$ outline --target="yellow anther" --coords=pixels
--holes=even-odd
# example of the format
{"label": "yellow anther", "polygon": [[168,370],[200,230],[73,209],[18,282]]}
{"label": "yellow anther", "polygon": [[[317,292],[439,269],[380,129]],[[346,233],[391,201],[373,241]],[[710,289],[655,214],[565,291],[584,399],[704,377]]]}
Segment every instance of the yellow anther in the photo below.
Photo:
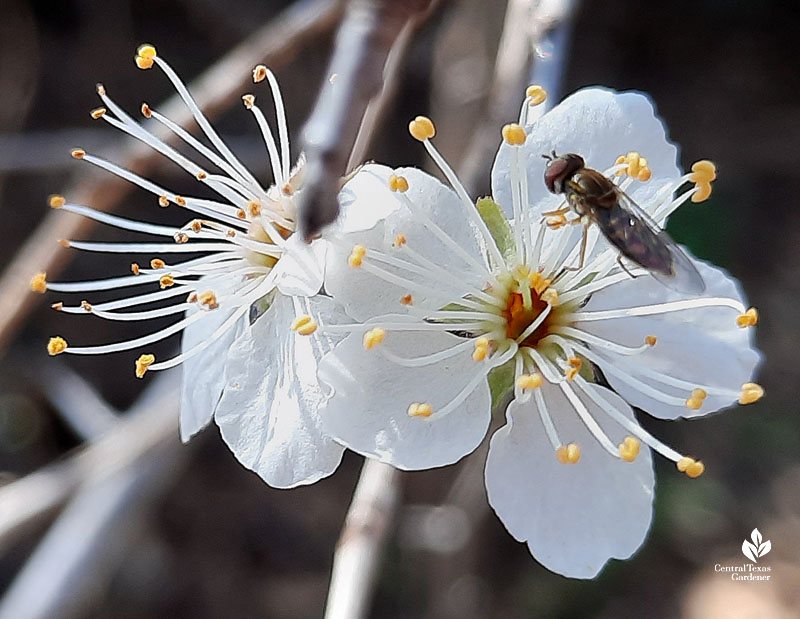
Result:
{"label": "yellow anther", "polygon": [[306,314],[295,318],[292,322],[290,326],[290,330],[296,331],[300,328],[312,322],[311,316]]}
{"label": "yellow anther", "polygon": [[85,150],[81,149],[73,149],[71,152],[71,156],[74,158],[79,159],[83,159],[86,154]]}
{"label": "yellow anther", "polygon": [[711,184],[716,178],[716,167],[711,161],[705,160],[701,160],[692,165],[692,172],[688,179],[695,184],[697,189],[691,198],[692,202],[698,203],[704,201],[710,196],[712,191]]}
{"label": "yellow anther", "polygon": [[702,160],[694,163],[691,168],[692,172],[690,177],[690,181],[697,184],[704,183],[710,183],[716,179],[716,167],[714,163],[708,160]]}
{"label": "yellow anther", "polygon": [[426,403],[412,403],[408,409],[408,415],[414,417],[427,417],[431,416],[432,412],[432,408],[430,404]]}
{"label": "yellow anther", "polygon": [[688,409],[693,410],[697,410],[701,408],[703,403],[703,399],[691,397],[686,400],[685,404]]}
{"label": "yellow anther", "polygon": [[201,170],[197,172],[196,177],[199,180],[205,180],[207,177],[207,173]]}
{"label": "yellow anther", "polygon": [[691,394],[691,398],[699,399],[701,400],[705,400],[708,394],[707,393],[704,389],[700,388],[696,388],[692,390]]}
{"label": "yellow anther", "polygon": [[140,273],[140,268],[138,264],[136,263],[131,263],[130,267],[131,271],[134,275],[139,275]]}
{"label": "yellow anther", "polygon": [[558,305],[559,301],[558,294],[556,290],[552,288],[547,288],[541,295],[541,299],[550,305],[554,307]]}
{"label": "yellow anther", "polygon": [[556,451],[556,456],[559,462],[563,464],[574,464],[579,461],[581,453],[579,446],[575,443],[571,443],[569,444],[560,446]]}
{"label": "yellow anther", "polygon": [[175,284],[174,277],[170,274],[164,274],[159,280],[159,284],[161,289],[165,289],[174,285]]}
{"label": "yellow anther", "polygon": [[242,100],[244,104],[247,109],[251,109],[253,106],[255,102],[255,96],[251,94],[246,94],[242,96]]}
{"label": "yellow anther", "polygon": [[175,196],[175,202],[180,206],[185,207],[187,204],[186,199],[180,196]]}
{"label": "yellow anther", "polygon": [[689,457],[682,457],[676,464],[677,469],[681,472],[685,473],[689,478],[696,478],[703,474],[705,468],[702,462]]}
{"label": "yellow anther", "polygon": [[704,464],[700,461],[696,461],[689,465],[685,472],[687,476],[693,479],[698,477],[703,474],[705,469]]}
{"label": "yellow anther", "polygon": [[638,152],[632,151],[624,155],[620,156],[615,160],[615,165],[627,164],[627,167],[621,169],[616,172],[617,176],[627,173],[630,177],[635,178],[641,181],[646,181],[651,178],[652,172],[648,166],[647,158],[641,156]]}
{"label": "yellow anther", "polygon": [[697,191],[692,194],[691,199],[692,203],[699,203],[704,201],[710,197],[712,190],[711,184],[703,182],[696,185]]}
{"label": "yellow anther", "polygon": [[634,462],[640,451],[640,441],[634,437],[630,436],[627,436],[622,443],[618,445],[619,454],[621,459],[627,462]]}
{"label": "yellow anther", "polygon": [[653,335],[649,335],[645,337],[645,344],[651,347],[655,346],[657,342],[657,337]]}
{"label": "yellow anther", "polygon": [[413,303],[413,297],[411,294],[407,294],[400,298],[400,303],[404,305],[412,305]]}
{"label": "yellow anther", "polygon": [[57,311],[61,311],[63,308],[63,302],[59,302],[51,304],[51,308]]}
{"label": "yellow anther", "polygon": [[62,247],[67,248],[71,247],[70,242],[69,240],[63,239],[59,239],[58,242]]}
{"label": "yellow anther", "polygon": [[184,232],[180,232],[175,233],[173,238],[174,238],[175,243],[180,244],[186,243],[190,240],[189,239],[188,235]]}
{"label": "yellow anther", "polygon": [[285,196],[290,197],[296,192],[290,183],[285,183],[281,189],[281,191]]}
{"label": "yellow anther", "polygon": [[316,322],[313,321],[310,315],[304,315],[294,319],[289,328],[301,335],[309,335],[316,331],[318,326]]}
{"label": "yellow anther", "polygon": [[195,232],[200,232],[202,229],[202,223],[200,220],[194,219],[190,224],[191,229]]}
{"label": "yellow anther", "polygon": [[631,151],[627,155],[626,160],[628,164],[627,172],[631,177],[635,177],[638,175],[640,168],[640,156],[638,152]]}
{"label": "yellow anther", "polygon": [[148,59],[154,59],[157,55],[157,51],[155,47],[151,44],[146,43],[141,45],[137,48],[137,55],[143,58]]}
{"label": "yellow anther", "polygon": [[758,313],[755,307],[750,307],[745,313],[738,316],[736,320],[737,325],[741,328],[744,328],[757,325],[758,319]]}
{"label": "yellow anther", "polygon": [[393,245],[393,246],[397,247],[401,247],[407,243],[407,239],[405,235],[401,233],[402,234],[397,234],[394,240]]}
{"label": "yellow anther", "polygon": [[517,146],[524,145],[527,137],[523,128],[519,125],[515,123],[505,125],[502,129],[502,136],[506,143]]}
{"label": "yellow anther", "polygon": [[408,190],[409,186],[408,182],[406,178],[402,176],[394,174],[391,174],[388,179],[388,183],[389,187],[392,192],[404,192]]}
{"label": "yellow anther", "polygon": [[570,367],[571,367],[575,368],[579,370],[582,366],[582,360],[578,357],[570,357],[567,361]]}
{"label": "yellow anther", "polygon": [[384,329],[379,327],[375,327],[364,334],[363,339],[363,345],[366,350],[371,350],[385,339],[386,333]]}
{"label": "yellow anther", "polygon": [[55,209],[62,208],[66,203],[64,196],[58,194],[54,194],[49,197],[48,202],[50,207]]}
{"label": "yellow anther", "polygon": [[57,336],[50,338],[47,346],[47,350],[50,356],[54,356],[59,354],[63,352],[67,349],[67,344],[66,340],[61,337]]}
{"label": "yellow anther", "polygon": [[260,64],[254,67],[252,74],[254,83],[258,83],[266,79],[267,75],[267,70],[266,66]]}
{"label": "yellow anther", "polygon": [[765,394],[763,387],[756,383],[744,383],[741,392],[739,399],[739,403],[744,405],[758,401]]}
{"label": "yellow anther", "polygon": [[432,121],[428,118],[424,116],[418,116],[409,123],[409,132],[414,138],[420,141],[424,141],[435,136],[435,127]]}
{"label": "yellow anther", "polygon": [[151,109],[147,103],[142,103],[140,110],[141,110],[141,114],[146,118],[151,118],[152,114],[152,110]]}
{"label": "yellow anther", "polygon": [[217,309],[219,306],[215,293],[210,290],[200,293],[197,298],[200,304],[206,307],[210,310]]}
{"label": "yellow anther", "polygon": [[90,303],[86,300],[82,300],[80,304],[82,308],[83,309],[88,312],[92,312],[92,307]]}
{"label": "yellow anther", "polygon": [[143,378],[149,366],[155,362],[155,356],[152,354],[143,354],[135,361],[135,374],[137,378]]}
{"label": "yellow anther", "polygon": [[570,367],[565,370],[565,375],[566,379],[570,382],[574,380],[574,378],[578,375],[579,371],[579,369],[574,367]]}
{"label": "yellow anther", "polygon": [[155,258],[150,261],[150,265],[152,269],[160,269],[165,267],[166,265],[165,261],[159,258]]}
{"label": "yellow anther", "polygon": [[365,256],[367,249],[362,245],[358,244],[353,247],[353,249],[348,259],[349,265],[353,268],[357,268],[361,266],[364,255]]}
{"label": "yellow anther", "polygon": [[151,58],[145,58],[141,56],[135,56],[135,62],[138,68],[145,70],[150,69],[153,65],[155,61]]}
{"label": "yellow anther", "polygon": [[477,338],[474,342],[474,351],[472,356],[474,361],[479,362],[484,361],[488,355],[489,350],[490,340],[486,337],[482,337]]}
{"label": "yellow anther", "polygon": [[34,292],[41,293],[45,293],[47,289],[46,274],[45,272],[41,272],[34,275],[30,281],[30,289]]}
{"label": "yellow anther", "polygon": [[312,321],[295,330],[300,335],[307,336],[315,332],[318,326],[317,323]]}
{"label": "yellow anther", "polygon": [[191,292],[188,296],[186,300],[187,303],[194,303],[198,300],[198,296],[196,292]]}
{"label": "yellow anther", "polygon": [[547,97],[547,93],[545,89],[541,86],[537,84],[529,86],[526,90],[526,95],[529,100],[529,105],[534,106],[538,105],[544,102]]}
{"label": "yellow anther", "polygon": [[242,219],[246,219],[247,217],[247,213],[242,209],[238,209],[236,213],[237,218]]}
{"label": "yellow anther", "polygon": [[94,119],[98,119],[102,117],[107,111],[106,108],[102,107],[98,107],[90,111],[90,116]]}
{"label": "yellow anther", "polygon": [[160,196],[159,195],[158,202],[161,207],[167,207],[169,204],[168,198],[164,195]]}
{"label": "yellow anther", "polygon": [[261,211],[261,206],[259,202],[255,200],[251,200],[247,203],[248,211],[250,212],[251,216],[256,217],[260,215]]}
{"label": "yellow anther", "polygon": [[519,389],[526,390],[531,390],[539,388],[543,385],[543,379],[541,375],[537,373],[531,374],[521,374],[516,380],[516,385]]}

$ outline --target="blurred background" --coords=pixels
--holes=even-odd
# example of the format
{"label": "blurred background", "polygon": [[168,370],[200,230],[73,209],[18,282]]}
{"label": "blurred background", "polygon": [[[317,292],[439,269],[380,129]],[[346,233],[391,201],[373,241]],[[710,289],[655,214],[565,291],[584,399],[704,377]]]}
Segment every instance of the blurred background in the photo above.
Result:
{"label": "blurred background", "polygon": [[[670,232],[697,255],[723,266],[739,279],[761,317],[755,336],[765,358],[758,378],[768,395],[758,403],[694,421],[662,422],[640,415],[643,426],[681,451],[702,456],[707,474],[691,481],[658,457],[654,524],[648,540],[632,561],[611,563],[593,582],[569,580],[543,569],[506,532],[485,501],[482,449],[450,468],[401,475],[402,498],[381,567],[371,617],[687,617],[800,617],[800,366],[795,358],[800,342],[800,209],[800,105],[798,101],[800,9],[795,3],[706,0],[662,2],[611,1],[580,3],[557,53],[564,51],[563,94],[592,84],[649,92],[680,151],[684,168],[701,157],[715,160],[720,174],[708,202],[683,207],[670,221]],[[109,342],[140,333],[126,325],[61,316],[48,308],[58,295],[18,297],[7,276],[0,291],[0,315],[28,304],[3,331],[0,350],[0,589],[58,598],[64,617],[119,617],[322,617],[334,549],[362,461],[348,453],[336,474],[310,487],[286,491],[271,489],[235,461],[212,424],[187,447],[177,441],[175,394],[180,368],[161,381],[135,379],[129,353],[95,358],[47,357],[47,337]],[[101,80],[116,101],[133,114],[142,102],[158,103],[173,93],[159,72],[140,72],[131,60],[138,44],[151,41],[188,84],[292,4],[276,0],[41,1],[3,0],[0,14],[0,267],[22,257],[29,277],[42,267],[33,261],[52,250],[28,241],[47,216],[45,239],[73,216],[50,217],[46,196],[103,181],[68,155],[73,146],[116,155],[127,138],[87,115],[98,103],[94,85]],[[458,167],[491,102],[495,58],[504,25],[505,2],[443,0],[415,34],[400,69],[396,89],[367,157],[392,165],[427,165],[422,148],[405,133],[409,117],[428,113],[437,123],[437,147]],[[291,129],[297,137],[323,81],[340,9],[335,2],[301,4],[305,21],[326,10],[315,29],[271,62],[283,90]],[[253,63],[240,67],[242,84],[219,104],[216,127],[249,167],[268,179],[261,137],[239,102]],[[755,526],[772,542],[770,582],[737,583],[714,571],[714,564],[742,563],[741,544]],[[60,248],[51,279],[79,280],[127,273],[130,258],[84,254]],[[115,212],[128,217],[183,224],[135,189],[114,202]],[[147,174],[158,182],[177,189],[191,182],[175,166],[155,165]],[[474,194],[488,193],[488,158],[474,174]],[[98,227],[78,238],[117,240],[126,236]],[[170,339],[161,350],[176,350],[179,341]]]}

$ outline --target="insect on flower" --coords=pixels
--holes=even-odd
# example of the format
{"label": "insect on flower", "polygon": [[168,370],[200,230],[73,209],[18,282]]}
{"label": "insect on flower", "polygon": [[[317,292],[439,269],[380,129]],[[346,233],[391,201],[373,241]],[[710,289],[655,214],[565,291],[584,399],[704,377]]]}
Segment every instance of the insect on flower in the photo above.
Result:
{"label": "insect on flower", "polygon": [[579,270],[584,267],[589,226],[595,222],[607,240],[619,250],[618,263],[626,271],[622,258],[627,258],[647,270],[661,283],[679,292],[698,294],[705,290],[704,280],[683,251],[626,193],[601,173],[585,166],[584,158],[574,152],[559,156],[554,151],[549,155],[542,155],[548,162],[544,176],[545,184],[550,192],[564,195],[567,205],[554,211],[544,212],[543,216],[561,216],[572,210],[579,216],[567,222],[571,224],[582,224],[584,228],[580,252],[580,261],[578,267],[565,267],[565,270]]}

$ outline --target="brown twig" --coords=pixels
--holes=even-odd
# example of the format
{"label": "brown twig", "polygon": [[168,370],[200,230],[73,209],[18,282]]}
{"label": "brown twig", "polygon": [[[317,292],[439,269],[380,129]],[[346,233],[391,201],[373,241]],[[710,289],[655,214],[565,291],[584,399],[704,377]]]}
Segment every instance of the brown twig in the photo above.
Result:
{"label": "brown twig", "polygon": [[[303,44],[333,27],[341,16],[343,9],[340,0],[308,0],[292,6],[209,68],[190,88],[200,108],[211,117],[229,105],[233,94],[243,89],[250,79],[249,69],[262,62],[275,66],[288,62]],[[50,211],[0,277],[0,355],[9,342],[13,334],[38,298],[28,290],[31,277],[37,270],[54,274],[62,269],[67,260],[57,241],[86,233],[93,225],[91,219]],[[100,177],[93,174],[83,177],[64,193],[73,201],[90,205],[97,210],[109,210],[125,196],[132,187],[125,181],[111,175]],[[109,157],[121,166],[142,174],[160,158],[157,152],[137,142],[127,142]],[[161,106],[163,113],[184,128],[191,123],[191,114],[175,95]],[[170,139],[168,133],[155,131],[159,138]]]}
{"label": "brown twig", "polygon": [[360,619],[366,616],[377,571],[377,566],[394,514],[398,498],[398,480],[401,472],[389,465],[375,460],[366,459],[335,551],[333,569],[324,619]]}
{"label": "brown twig", "polygon": [[383,83],[383,73],[391,48],[411,19],[422,14],[430,5],[430,0],[351,0],[344,20],[338,32],[333,56],[329,67],[330,81],[324,85],[311,116],[303,129],[304,150],[308,158],[306,187],[300,207],[300,232],[308,239],[313,237],[327,224],[332,222],[338,214],[337,196],[341,177],[346,173],[357,134],[369,102],[378,94]]}

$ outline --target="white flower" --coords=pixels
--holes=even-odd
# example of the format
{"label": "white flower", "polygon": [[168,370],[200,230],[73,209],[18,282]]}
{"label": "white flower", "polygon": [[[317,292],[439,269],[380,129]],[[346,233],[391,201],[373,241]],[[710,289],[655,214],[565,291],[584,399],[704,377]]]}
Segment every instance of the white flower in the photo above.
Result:
{"label": "white flower", "polygon": [[[80,293],[146,286],[153,289],[96,304],[83,301],[79,306],[53,305],[60,311],[122,321],[186,315],[175,323],[146,336],[107,345],[76,347],[53,337],[48,347],[50,353],[98,354],[137,349],[183,331],[182,353],[170,359],[157,361],[152,354],[142,354],[136,362],[136,375],[184,364],[180,425],[182,440],[186,441],[214,417],[226,442],[242,464],[260,474],[270,485],[281,487],[310,483],[335,471],[344,450],[320,430],[318,410],[325,396],[316,378],[317,359],[335,343],[331,336],[313,332],[336,313],[331,299],[318,295],[322,284],[324,245],[316,241],[309,245],[294,235],[296,215],[295,201],[303,187],[304,157],[291,169],[287,124],[279,87],[272,73],[260,64],[252,73],[256,83],[268,79],[277,114],[278,142],[251,94],[243,96],[244,105],[253,113],[266,143],[274,184],[266,190],[226,146],[208,122],[175,72],[148,44],[140,47],[135,61],[142,70],[157,65],[171,81],[209,142],[208,146],[144,103],[142,115],[165,128],[206,161],[201,167],[129,116],[98,86],[103,105],[91,114],[147,144],[184,169],[219,198],[212,199],[179,195],[110,162],[76,148],[73,156],[122,177],[152,193],[159,206],[184,208],[191,218],[181,229],[124,219],[67,202],[62,196],[52,196],[51,205],[119,228],[167,238],[167,242],[122,244],[70,241],[68,245],[81,250],[153,255],[148,268],[132,264],[132,275],[87,282],[47,283],[42,273],[32,281],[33,289]],[[198,256],[189,260],[166,260],[159,256],[189,253]],[[158,303],[155,309],[119,311]]]}
{"label": "white flower", "polygon": [[[650,449],[673,461],[691,478],[703,473],[703,465],[663,444],[637,424],[631,404],[662,418],[690,417],[758,399],[764,390],[750,382],[759,359],[748,325],[756,323],[755,309],[748,312],[738,283],[717,267],[691,259],[705,281],[706,293],[692,296],[667,289],[641,268],[621,270],[617,252],[592,226],[584,268],[577,270],[581,232],[559,220],[543,223],[543,213],[559,209],[562,200],[544,187],[544,152],[575,152],[584,156],[588,166],[603,170],[662,225],[669,214],[689,198],[707,197],[714,169],[706,162],[690,175],[680,175],[676,152],[646,96],[591,88],[576,93],[542,117],[507,128],[492,174],[494,198],[513,220],[510,227],[492,200],[474,203],[430,141],[435,131],[431,121],[419,116],[409,128],[424,144],[453,189],[419,170],[367,165],[345,186],[341,198],[343,213],[326,261],[326,289],[356,322],[325,328],[328,333],[350,333],[320,362],[320,377],[335,389],[322,414],[324,429],[353,450],[409,470],[451,464],[473,450],[483,439],[490,422],[490,383],[514,392],[503,427],[492,437],[485,478],[490,503],[515,539],[527,542],[532,554],[549,569],[572,577],[593,578],[610,558],[628,558],[640,545],[650,525],[654,482]],[[542,97],[530,89],[520,122]],[[599,369],[615,392],[599,383],[592,370]],[[697,185],[674,196],[689,181]]]}

